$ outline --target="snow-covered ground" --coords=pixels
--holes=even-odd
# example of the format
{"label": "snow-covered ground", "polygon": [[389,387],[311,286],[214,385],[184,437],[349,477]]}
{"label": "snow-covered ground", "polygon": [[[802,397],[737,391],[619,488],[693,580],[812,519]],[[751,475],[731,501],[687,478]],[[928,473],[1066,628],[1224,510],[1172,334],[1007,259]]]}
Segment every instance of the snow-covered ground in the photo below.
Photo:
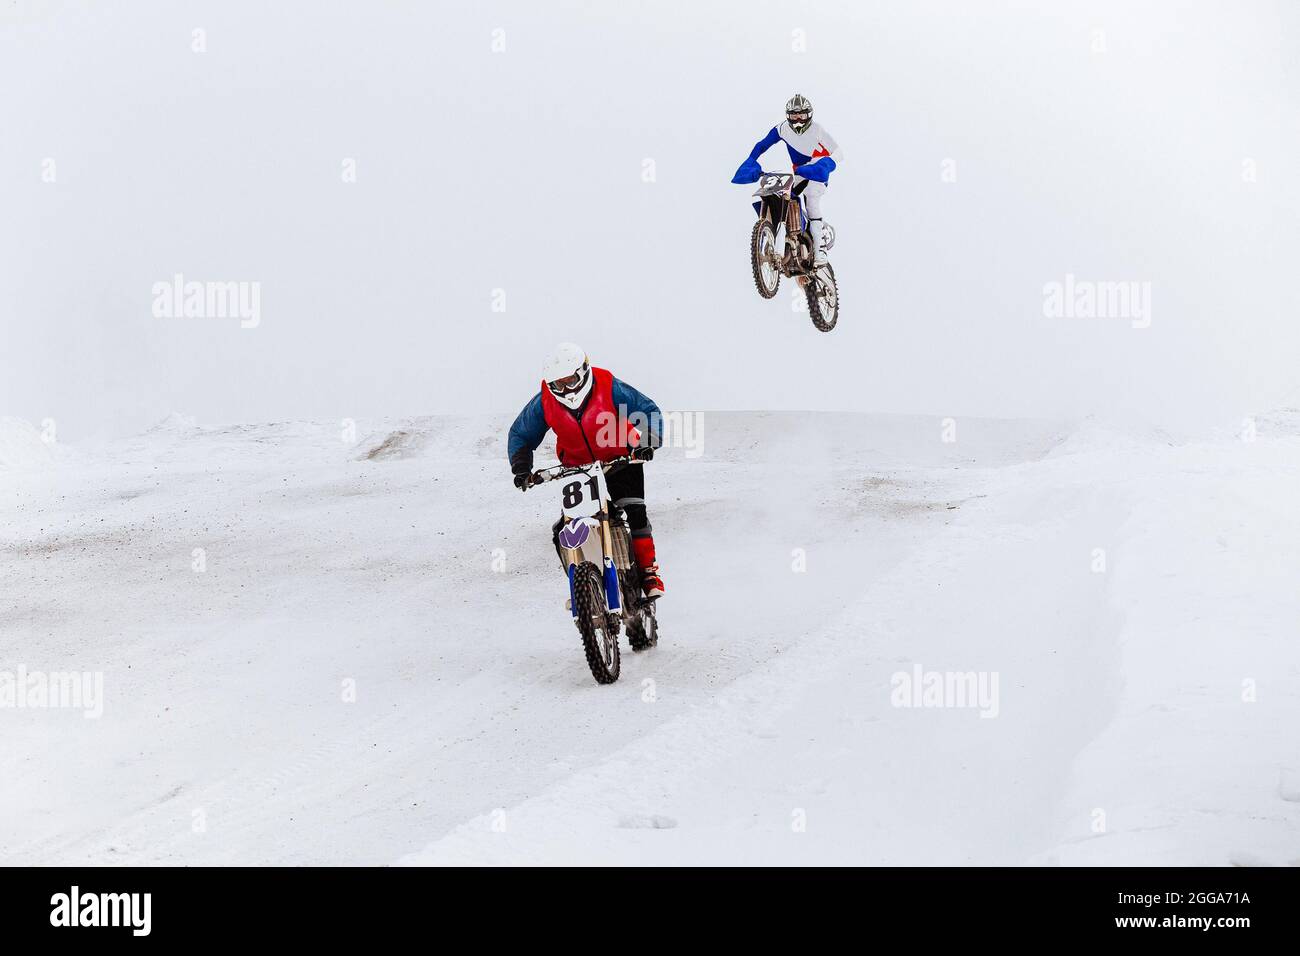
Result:
{"label": "snow-covered ground", "polygon": [[1252,442],[1233,435],[1191,440],[1040,423],[805,413],[707,413],[700,457],[669,450],[648,466],[649,499],[666,580],[660,647],[638,656],[625,649],[621,681],[601,688],[588,675],[549,542],[550,488],[521,495],[510,486],[497,418],[434,418],[362,423],[205,426],[176,415],[141,436],[95,448],[51,449],[32,426],[0,422],[0,671],[102,673],[102,716],[33,707],[0,709],[0,860],[9,863],[1300,863],[1300,558],[1295,476],[1300,465],[1300,424],[1293,413],[1262,418]]}

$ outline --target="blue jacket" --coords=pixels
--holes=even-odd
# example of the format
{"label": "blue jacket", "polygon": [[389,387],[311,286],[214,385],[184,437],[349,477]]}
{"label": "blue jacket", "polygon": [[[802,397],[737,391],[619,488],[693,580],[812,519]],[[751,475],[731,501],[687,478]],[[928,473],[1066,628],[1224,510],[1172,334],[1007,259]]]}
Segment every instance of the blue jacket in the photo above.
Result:
{"label": "blue jacket", "polygon": [[[507,452],[513,471],[531,470],[533,454],[545,438],[549,428],[545,418],[540,390],[523,408],[509,429]],[[612,400],[621,415],[630,419],[634,416],[644,417],[646,435],[642,438],[643,444],[658,448],[662,440],[662,414],[655,401],[614,376],[612,383]],[[634,420],[634,424],[641,424],[640,420]],[[521,470],[517,464],[524,466]]]}
{"label": "blue jacket", "polygon": [[796,133],[786,121],[770,130],[766,137],[759,141],[733,177],[732,183],[751,183],[757,181],[762,171],[758,159],[769,149],[779,143],[785,143],[795,174],[810,180],[827,184],[830,174],[838,167],[833,155],[838,152],[838,144],[820,124],[814,122],[802,133]]}

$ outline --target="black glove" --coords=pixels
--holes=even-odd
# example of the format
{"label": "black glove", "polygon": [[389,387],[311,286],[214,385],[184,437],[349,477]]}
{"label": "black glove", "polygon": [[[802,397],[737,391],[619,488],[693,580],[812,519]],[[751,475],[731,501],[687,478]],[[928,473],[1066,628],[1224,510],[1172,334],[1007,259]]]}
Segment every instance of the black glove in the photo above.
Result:
{"label": "black glove", "polygon": [[533,462],[533,454],[531,450],[524,448],[515,453],[510,460],[511,469],[514,476],[514,484],[522,491],[526,491],[532,482],[531,477]]}
{"label": "black glove", "polygon": [[632,449],[631,456],[633,460],[644,461],[649,461],[653,459],[654,455],[654,449],[648,445]]}

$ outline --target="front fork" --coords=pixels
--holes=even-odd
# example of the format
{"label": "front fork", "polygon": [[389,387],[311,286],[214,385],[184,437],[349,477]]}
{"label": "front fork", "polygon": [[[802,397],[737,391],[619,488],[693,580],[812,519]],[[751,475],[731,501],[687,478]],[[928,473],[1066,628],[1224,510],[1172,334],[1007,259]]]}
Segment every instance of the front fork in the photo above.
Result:
{"label": "front fork", "polygon": [[774,231],[782,223],[785,227],[785,249],[781,254],[781,260],[778,264],[785,273],[790,275],[790,266],[800,268],[799,247],[799,236],[803,233],[805,226],[802,203],[797,196],[792,196],[784,200],[783,207],[773,203],[770,207],[763,209],[762,214],[771,221]]}
{"label": "front fork", "polygon": [[618,613],[622,611],[618,573],[611,558],[607,557],[604,560],[604,569],[603,574],[607,608],[610,612]]}

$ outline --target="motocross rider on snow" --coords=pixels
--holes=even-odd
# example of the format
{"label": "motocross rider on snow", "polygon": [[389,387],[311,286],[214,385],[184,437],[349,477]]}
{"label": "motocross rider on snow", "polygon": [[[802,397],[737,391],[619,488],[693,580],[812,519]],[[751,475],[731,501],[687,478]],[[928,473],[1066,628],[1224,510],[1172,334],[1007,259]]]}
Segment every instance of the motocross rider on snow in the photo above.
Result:
{"label": "motocross rider on snow", "polygon": [[[641,461],[650,461],[661,440],[661,413],[654,401],[602,368],[593,367],[583,349],[571,343],[560,344],[544,367],[540,390],[524,407],[509,430],[507,451],[516,487],[526,491],[532,482],[533,454],[550,430],[555,432],[557,457],[562,465],[581,465],[629,456]],[[647,598],[661,597],[665,589],[657,564],[652,530],[646,510],[643,467],[624,464],[610,470],[605,477],[612,504],[626,513],[632,550],[642,574],[642,586]],[[557,536],[563,520],[552,529]],[[632,423],[644,423],[644,433]]]}

